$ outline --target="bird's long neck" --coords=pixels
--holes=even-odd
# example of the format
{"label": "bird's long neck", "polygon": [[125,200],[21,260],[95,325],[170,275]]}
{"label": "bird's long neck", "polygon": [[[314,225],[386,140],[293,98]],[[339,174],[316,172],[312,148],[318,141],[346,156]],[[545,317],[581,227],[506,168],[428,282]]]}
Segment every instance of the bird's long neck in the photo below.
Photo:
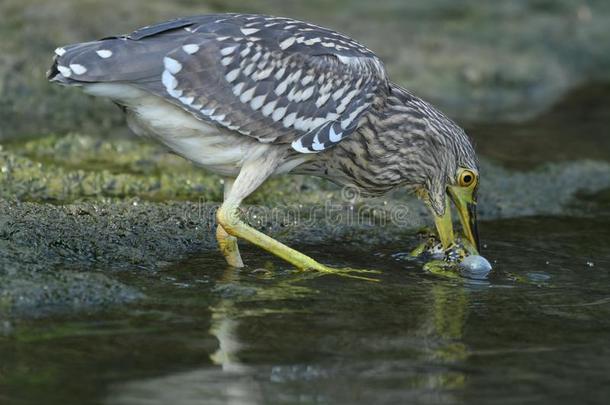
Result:
{"label": "bird's long neck", "polygon": [[[311,163],[309,172],[318,174],[344,185],[353,185],[370,194],[382,194],[400,185],[415,188],[423,185],[428,179],[428,174],[438,169],[439,161],[447,160],[442,154],[449,139],[445,139],[443,134],[458,126],[427,103],[396,85],[391,83],[389,94],[381,99],[361,120],[359,129],[349,137]],[[432,148],[436,153],[429,153]]]}

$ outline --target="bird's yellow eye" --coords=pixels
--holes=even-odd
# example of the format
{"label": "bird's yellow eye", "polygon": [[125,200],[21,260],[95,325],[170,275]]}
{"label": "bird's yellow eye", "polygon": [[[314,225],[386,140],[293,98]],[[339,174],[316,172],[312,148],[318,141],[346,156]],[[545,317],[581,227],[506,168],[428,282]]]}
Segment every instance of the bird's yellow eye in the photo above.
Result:
{"label": "bird's yellow eye", "polygon": [[472,171],[467,169],[463,169],[458,175],[458,182],[459,186],[464,187],[468,187],[472,185],[476,180],[476,174]]}

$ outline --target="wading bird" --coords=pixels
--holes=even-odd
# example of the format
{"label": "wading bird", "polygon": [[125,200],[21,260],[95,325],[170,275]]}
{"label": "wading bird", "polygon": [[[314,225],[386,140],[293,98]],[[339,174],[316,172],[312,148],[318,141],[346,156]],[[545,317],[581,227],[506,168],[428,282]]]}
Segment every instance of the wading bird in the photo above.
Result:
{"label": "wading bird", "polygon": [[270,176],[288,173],[310,174],[327,178],[338,184],[358,188],[363,195],[379,195],[401,186],[414,191],[430,208],[443,247],[447,249],[455,242],[449,201],[455,204],[466,237],[472,245],[478,246],[475,205],[479,173],[477,160],[472,144],[463,130],[435,108],[389,80],[383,63],[372,51],[345,35],[311,24],[287,18],[241,14],[216,14],[177,19],[141,28],[130,34],[58,48],[48,76],[51,81],[66,85],[82,87],[86,93],[110,98],[124,110],[129,127],[137,134],[154,138],[176,153],[204,168],[225,177],[224,201],[217,212],[217,238],[220,249],[229,264],[238,267],[243,266],[236,239],[242,238],[276,255],[299,268],[330,272],[336,271],[248,226],[239,217],[238,205]]}

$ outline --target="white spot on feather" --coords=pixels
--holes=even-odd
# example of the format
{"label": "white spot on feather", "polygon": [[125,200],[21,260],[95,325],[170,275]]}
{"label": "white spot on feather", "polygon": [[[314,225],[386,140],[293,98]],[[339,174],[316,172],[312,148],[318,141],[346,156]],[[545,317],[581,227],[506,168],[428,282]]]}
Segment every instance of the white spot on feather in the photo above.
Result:
{"label": "white spot on feather", "polygon": [[340,116],[336,113],[334,112],[328,112],[326,116],[325,117],[325,121],[331,121],[335,120]]}
{"label": "white spot on feather", "polygon": [[253,55],[251,59],[252,59],[253,62],[256,62],[261,58],[262,54],[259,50],[257,53]]}
{"label": "white spot on feather", "polygon": [[221,59],[221,63],[223,66],[227,66],[231,64],[233,60],[233,57],[229,56],[228,56]]}
{"label": "white spot on feather", "polygon": [[240,100],[242,103],[246,103],[250,101],[252,98],[254,94],[256,87],[252,87],[241,94],[240,99]]}
{"label": "white spot on feather", "polygon": [[323,94],[328,93],[329,93],[330,96],[330,90],[332,90],[333,82],[332,80],[327,81],[321,88],[320,86],[319,92]]}
{"label": "white spot on feather", "polygon": [[311,129],[317,128],[322,125],[326,123],[328,121],[323,117],[319,117],[314,119],[313,119],[311,123]]}
{"label": "white spot on feather", "polygon": [[339,142],[342,138],[342,132],[337,133],[334,129],[334,126],[331,125],[329,133],[329,140],[334,143]]}
{"label": "white spot on feather", "polygon": [[299,117],[295,120],[294,127],[295,129],[303,131],[308,131],[309,127],[311,124],[311,118]]}
{"label": "white spot on feather", "polygon": [[281,107],[279,108],[274,110],[272,115],[272,119],[276,122],[277,122],[283,118],[286,112],[287,108],[288,107]]}
{"label": "white spot on feather", "polygon": [[199,51],[200,47],[196,44],[187,44],[182,47],[182,48],[184,52],[191,55],[194,54]]}
{"label": "white spot on feather", "polygon": [[346,85],[341,88],[335,91],[332,95],[333,99],[336,100],[343,96],[349,85]]}
{"label": "white spot on feather", "polygon": [[164,66],[166,70],[173,74],[176,74],[181,71],[182,67],[181,63],[174,59],[169,57],[164,57],[163,60]]}
{"label": "white spot on feather", "polygon": [[282,50],[284,50],[288,48],[294,44],[296,40],[296,38],[294,37],[290,37],[281,42],[280,43],[279,45]]}
{"label": "white spot on feather", "polygon": [[317,108],[320,108],[327,102],[331,95],[331,93],[326,93],[324,94],[323,94],[317,99],[315,103]]}
{"label": "white spot on feather", "polygon": [[302,101],[301,100],[302,91],[300,90],[296,90],[297,88],[296,86],[291,89],[292,90],[288,93],[287,97],[289,101],[298,102]]}
{"label": "white spot on feather", "polygon": [[54,52],[57,56],[63,56],[66,52],[66,50],[62,47],[58,47],[60,48],[56,48]]}
{"label": "white spot on feather", "polygon": [[112,56],[113,54],[114,53],[110,50],[106,49],[99,49],[101,50],[97,50],[96,53],[100,58],[106,59]]}
{"label": "white spot on feather", "polygon": [[235,96],[239,96],[241,93],[245,84],[244,82],[241,82],[239,83],[233,87],[232,91]]}
{"label": "white spot on feather", "polygon": [[302,73],[302,69],[300,69],[296,71],[289,75],[287,79],[291,81],[291,82],[295,82],[298,81]]}
{"label": "white spot on feather", "polygon": [[226,80],[230,83],[234,81],[238,76],[240,72],[240,69],[238,68],[231,71],[225,76]]}
{"label": "white spot on feather", "polygon": [[80,75],[81,75],[87,72],[87,68],[80,64],[70,64],[69,66],[70,68],[75,74]]}
{"label": "white spot on feather", "polygon": [[248,36],[258,32],[261,29],[253,28],[240,28],[241,32],[246,36]]}
{"label": "white spot on feather", "polygon": [[295,151],[302,153],[314,153],[314,152],[304,147],[300,138],[290,144]]}
{"label": "white spot on feather", "polygon": [[276,105],[278,100],[277,99],[268,103],[263,107],[262,111],[263,115],[267,117],[272,114]]}
{"label": "white spot on feather", "polygon": [[283,126],[287,128],[291,127],[294,123],[296,119],[297,115],[296,112],[293,112],[285,116],[282,122]]}
{"label": "white spot on feather", "polygon": [[313,94],[313,92],[315,88],[315,86],[311,86],[304,90],[303,91],[301,96],[301,100],[304,101],[308,100]]}
{"label": "white spot on feather", "polygon": [[335,55],[339,60],[341,62],[344,64],[349,65],[355,62],[355,59],[353,58],[341,55]]}
{"label": "white spot on feather", "polygon": [[237,46],[232,46],[230,47],[222,48],[220,52],[222,56],[226,56],[231,54],[236,50]]}
{"label": "white spot on feather", "polygon": [[266,69],[259,72],[255,75],[254,74],[253,79],[259,81],[259,80],[263,80],[269,77],[274,69],[274,66],[271,66]]}
{"label": "white spot on feather", "polygon": [[69,68],[61,65],[58,65],[57,68],[61,75],[67,78],[68,78],[71,76],[72,72]]}
{"label": "white spot on feather", "polygon": [[188,97],[180,97],[179,99],[183,104],[188,105],[190,106],[194,101],[194,97],[190,96]]}
{"label": "white spot on feather", "polygon": [[171,90],[175,89],[177,86],[177,81],[176,79],[169,71],[165,70],[162,75],[162,82],[166,89]]}
{"label": "white spot on feather", "polygon": [[346,129],[353,121],[358,115],[359,114],[367,108],[367,105],[362,105],[354,110],[346,119],[342,121],[341,125],[342,129]]}
{"label": "white spot on feather", "polygon": [[286,69],[287,68],[283,67],[282,68],[278,70],[274,76],[276,80],[280,80],[283,76],[285,73]]}
{"label": "white spot on feather", "polygon": [[345,95],[345,96],[341,101],[340,105],[336,108],[338,113],[342,113],[346,108],[355,96],[359,93],[359,89],[354,89]]}
{"label": "white spot on feather", "polygon": [[275,90],[274,89],[276,95],[280,96],[281,95],[286,91],[289,80],[289,78],[287,78],[276,87]]}
{"label": "white spot on feather", "polygon": [[320,143],[318,138],[318,134],[317,133],[313,140],[312,147],[313,150],[315,151],[319,151],[324,150],[324,144]]}
{"label": "white spot on feather", "polygon": [[167,90],[168,94],[175,98],[179,98],[182,96],[183,92],[182,90],[168,89]]}
{"label": "white spot on feather", "polygon": [[261,108],[267,96],[265,95],[262,95],[254,97],[250,103],[250,107],[254,110],[257,110]]}
{"label": "white spot on feather", "polygon": [[317,38],[314,38],[304,41],[304,44],[310,46],[315,44],[321,42],[321,39],[319,37],[315,37]]}
{"label": "white spot on feather", "polygon": [[314,80],[314,76],[309,74],[307,75],[301,79],[301,84],[304,86],[308,84]]}
{"label": "white spot on feather", "polygon": [[255,68],[255,64],[254,63],[250,63],[243,71],[243,74],[246,76],[250,76],[253,72]]}

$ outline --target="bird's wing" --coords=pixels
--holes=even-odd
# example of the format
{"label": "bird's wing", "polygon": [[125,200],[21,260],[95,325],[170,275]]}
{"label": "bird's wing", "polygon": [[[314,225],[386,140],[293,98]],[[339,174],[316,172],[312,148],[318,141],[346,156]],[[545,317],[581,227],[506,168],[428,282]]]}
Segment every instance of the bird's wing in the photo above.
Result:
{"label": "bird's wing", "polygon": [[[131,58],[122,60],[123,65],[107,73],[120,82],[122,74],[129,81],[161,96],[187,110],[198,118],[257,139],[262,142],[290,142],[295,150],[305,153],[321,151],[336,144],[349,135],[357,128],[360,118],[373,104],[378,97],[385,97],[389,87],[386,73],[382,63],[372,52],[351,39],[333,31],[290,19],[250,15],[229,15],[225,14],[180,19],[140,29],[125,37],[112,40],[117,53],[131,54]],[[147,73],[135,78],[133,72],[138,70]],[[125,52],[127,44],[139,52]]]}

